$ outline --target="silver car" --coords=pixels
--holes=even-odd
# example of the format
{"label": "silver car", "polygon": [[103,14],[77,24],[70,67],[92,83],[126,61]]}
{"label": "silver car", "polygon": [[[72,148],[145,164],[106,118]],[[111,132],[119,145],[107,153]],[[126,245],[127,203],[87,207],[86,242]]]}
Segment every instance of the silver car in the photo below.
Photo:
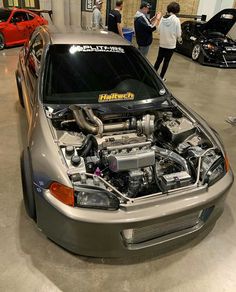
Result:
{"label": "silver car", "polygon": [[22,181],[25,207],[28,214],[48,237],[66,249],[78,254],[99,257],[120,257],[172,246],[187,241],[212,227],[223,210],[225,198],[233,182],[233,177],[225,151],[215,131],[208,126],[205,121],[171,94],[145,58],[129,43],[115,34],[106,32],[78,31],[51,32],[47,27],[40,27],[33,34],[30,40],[20,52],[16,78],[20,102],[25,108],[28,121],[28,142],[21,159]]}

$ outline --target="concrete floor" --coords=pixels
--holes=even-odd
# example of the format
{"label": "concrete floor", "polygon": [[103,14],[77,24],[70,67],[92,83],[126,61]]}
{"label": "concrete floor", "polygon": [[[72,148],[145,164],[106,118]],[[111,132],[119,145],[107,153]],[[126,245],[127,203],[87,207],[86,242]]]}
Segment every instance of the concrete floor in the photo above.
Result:
{"label": "concrete floor", "polygon": [[[204,239],[188,243],[183,247],[161,255],[153,255],[141,258],[121,259],[114,260],[108,259],[97,259],[75,256],[64,250],[49,240],[37,229],[35,224],[27,217],[23,206],[19,164],[21,151],[24,143],[22,139],[22,128],[26,127],[24,112],[19,105],[14,76],[19,48],[5,50],[0,52],[0,99],[1,103],[0,122],[0,162],[0,291],[51,291],[122,291],[126,292],[133,291],[151,292],[158,291],[228,291],[236,291],[236,279],[235,275],[236,257],[236,215],[234,208],[236,207],[235,184],[232,189],[227,201],[225,211],[212,231]],[[203,116],[220,134],[225,144],[231,162],[232,168],[236,168],[236,128],[226,123],[225,118],[231,114],[236,114],[236,90],[235,81],[236,71],[204,67],[182,56],[175,54],[166,77],[168,86],[176,96]],[[158,46],[154,45],[150,53],[150,59],[153,64]]]}

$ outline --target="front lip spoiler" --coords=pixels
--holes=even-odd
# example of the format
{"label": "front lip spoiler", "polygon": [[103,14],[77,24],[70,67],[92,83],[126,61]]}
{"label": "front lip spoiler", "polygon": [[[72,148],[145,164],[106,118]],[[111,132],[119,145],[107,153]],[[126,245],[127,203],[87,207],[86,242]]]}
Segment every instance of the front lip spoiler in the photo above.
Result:
{"label": "front lip spoiler", "polygon": [[227,61],[227,64],[224,62],[217,63],[204,61],[203,60],[202,65],[205,65],[213,67],[223,68],[228,69],[226,68],[231,69],[236,68],[236,61]]}

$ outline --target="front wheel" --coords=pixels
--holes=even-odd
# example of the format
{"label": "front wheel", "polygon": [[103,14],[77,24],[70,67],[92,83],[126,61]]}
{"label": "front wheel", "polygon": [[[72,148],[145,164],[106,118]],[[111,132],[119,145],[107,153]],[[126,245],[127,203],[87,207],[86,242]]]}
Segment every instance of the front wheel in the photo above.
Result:
{"label": "front wheel", "polygon": [[201,54],[201,46],[200,44],[196,44],[193,48],[192,53],[192,59],[195,61],[197,61],[199,58]]}
{"label": "front wheel", "polygon": [[4,37],[0,32],[0,50],[3,50],[5,46],[5,42]]}

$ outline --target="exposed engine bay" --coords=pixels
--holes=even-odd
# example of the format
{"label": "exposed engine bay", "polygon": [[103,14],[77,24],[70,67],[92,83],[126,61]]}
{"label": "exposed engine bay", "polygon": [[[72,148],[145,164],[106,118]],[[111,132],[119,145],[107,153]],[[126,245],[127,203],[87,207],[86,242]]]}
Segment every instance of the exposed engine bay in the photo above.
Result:
{"label": "exposed engine bay", "polygon": [[227,47],[232,48],[233,51],[235,47],[235,41],[230,38],[229,37],[224,35],[220,33],[214,32],[216,33],[209,33],[208,36],[208,42],[217,46],[217,47],[221,47],[222,49],[229,48]]}
{"label": "exposed engine bay", "polygon": [[68,174],[73,184],[87,187],[104,189],[117,195],[121,198],[138,198],[156,194],[163,194],[172,192],[182,188],[195,187],[209,183],[209,175],[224,169],[224,158],[220,150],[213,143],[199,126],[177,107],[169,109],[146,110],[118,113],[104,112],[88,107],[71,106],[60,111],[46,110],[47,114],[61,151],[62,158],[68,169]]}
{"label": "exposed engine bay", "polygon": [[215,38],[209,39],[209,42],[215,44],[215,45],[220,47],[225,48],[225,46],[230,46],[234,47],[235,46],[235,42],[226,37],[221,37],[223,38]]}

